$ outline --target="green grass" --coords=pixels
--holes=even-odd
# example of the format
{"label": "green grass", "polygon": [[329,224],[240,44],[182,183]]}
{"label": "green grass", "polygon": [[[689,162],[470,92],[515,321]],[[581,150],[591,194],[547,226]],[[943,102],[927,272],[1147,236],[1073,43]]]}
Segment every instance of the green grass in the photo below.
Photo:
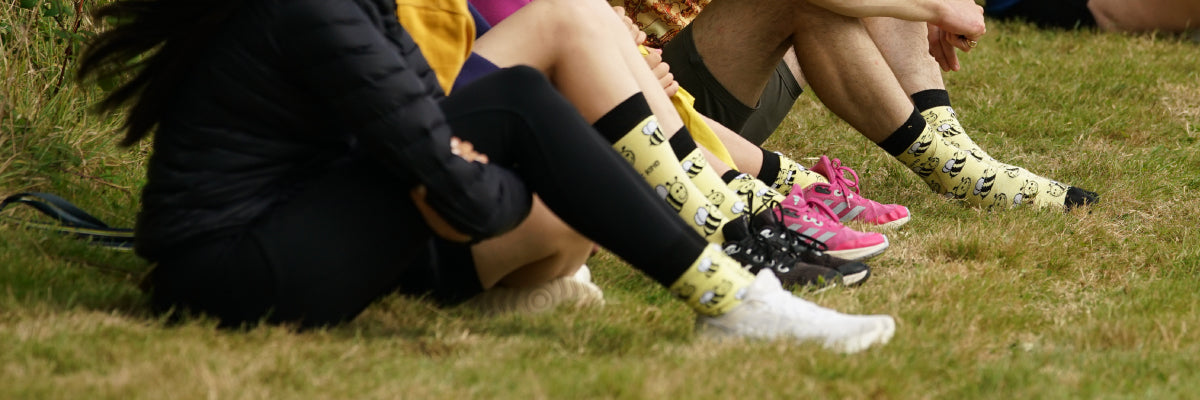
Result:
{"label": "green grass", "polygon": [[[277,326],[237,332],[215,330],[215,322],[197,318],[172,326],[150,313],[136,283],[149,266],[132,255],[101,250],[45,233],[0,226],[0,398],[578,398],[1185,398],[1200,390],[1200,372],[1193,368],[1200,350],[1200,198],[1200,45],[1172,38],[1041,31],[1023,25],[993,23],[979,48],[964,57],[965,71],[946,75],[956,108],[973,138],[995,157],[1103,194],[1103,203],[1089,210],[1066,213],[1021,209],[992,214],[933,197],[918,179],[806,95],[769,146],[798,158],[831,153],[857,169],[869,197],[909,205],[915,219],[889,236],[893,248],[871,262],[876,276],[862,288],[805,295],[817,303],[852,313],[889,313],[898,317],[898,333],[889,345],[847,357],[788,342],[708,342],[692,335],[690,311],[608,253],[589,261],[609,303],[604,309],[556,311],[547,315],[487,318],[465,308],[439,309],[419,299],[387,298],[346,326],[299,334]],[[148,148],[117,149],[119,116],[88,113],[101,89],[57,83],[67,46],[78,41],[70,33],[74,14],[31,10],[0,2],[0,196],[31,189],[59,193],[118,226],[133,223]],[[95,28],[85,19],[83,34]]]}

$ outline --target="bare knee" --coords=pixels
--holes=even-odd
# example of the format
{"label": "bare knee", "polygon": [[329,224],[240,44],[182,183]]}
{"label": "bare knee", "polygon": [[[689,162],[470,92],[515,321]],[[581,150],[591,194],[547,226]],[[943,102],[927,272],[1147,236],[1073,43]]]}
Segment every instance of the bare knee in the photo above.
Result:
{"label": "bare knee", "polygon": [[564,0],[535,0],[525,7],[537,7],[542,16],[539,20],[543,22],[542,27],[543,37],[553,38],[557,41],[566,44],[568,49],[579,50],[578,46],[592,40],[609,40],[615,33],[624,33],[624,36],[630,36],[615,11],[604,2],[596,1]]}

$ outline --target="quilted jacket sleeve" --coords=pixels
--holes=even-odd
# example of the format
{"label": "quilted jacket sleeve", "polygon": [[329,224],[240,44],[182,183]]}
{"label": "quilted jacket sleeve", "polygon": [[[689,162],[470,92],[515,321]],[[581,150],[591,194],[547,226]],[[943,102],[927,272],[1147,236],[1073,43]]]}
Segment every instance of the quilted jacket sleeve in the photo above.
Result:
{"label": "quilted jacket sleeve", "polygon": [[527,214],[531,204],[531,193],[512,171],[493,165],[467,162],[449,152],[450,130],[435,99],[441,93],[432,74],[411,38],[399,26],[393,9],[340,0],[300,0],[282,2],[277,44],[284,60],[304,86],[314,91],[314,95],[324,100],[334,118],[356,137],[370,154],[399,176],[417,180],[427,186],[430,205],[459,230],[478,240],[504,232],[516,226]]}

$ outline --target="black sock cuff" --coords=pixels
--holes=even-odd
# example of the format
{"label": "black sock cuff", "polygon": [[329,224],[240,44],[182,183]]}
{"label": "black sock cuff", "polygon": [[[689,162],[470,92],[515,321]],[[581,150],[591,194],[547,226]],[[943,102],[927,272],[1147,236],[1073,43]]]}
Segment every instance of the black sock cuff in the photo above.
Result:
{"label": "black sock cuff", "polygon": [[780,173],[781,165],[779,155],[769,151],[760,147],[762,154],[762,161],[757,178],[767,182],[774,182]]}
{"label": "black sock cuff", "polygon": [[727,185],[732,182],[744,173],[734,169],[731,169],[722,175],[721,178]]}
{"label": "black sock cuff", "polygon": [[915,93],[911,96],[917,109],[922,112],[935,107],[944,106],[948,107],[951,106],[950,99],[947,91],[943,89],[930,89]]}
{"label": "black sock cuff", "polygon": [[697,146],[686,127],[682,127],[669,139],[669,143],[673,150],[677,160],[681,160],[697,149]]}
{"label": "black sock cuff", "polygon": [[877,145],[882,148],[894,157],[904,152],[907,147],[917,140],[926,127],[926,123],[915,108],[908,120],[901,125],[895,132]]}
{"label": "black sock cuff", "polygon": [[639,92],[624,100],[600,118],[593,125],[610,144],[615,143],[627,134],[639,123],[653,114],[643,94]]}

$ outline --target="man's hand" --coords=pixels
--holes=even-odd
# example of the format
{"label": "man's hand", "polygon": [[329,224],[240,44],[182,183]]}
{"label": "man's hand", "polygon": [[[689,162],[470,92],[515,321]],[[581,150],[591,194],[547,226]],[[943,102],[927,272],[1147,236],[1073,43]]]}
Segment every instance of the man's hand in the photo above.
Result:
{"label": "man's hand", "polygon": [[983,20],[983,8],[968,0],[950,0],[943,3],[937,18],[928,23],[928,31],[929,51],[944,71],[957,71],[961,68],[955,48],[969,53],[977,44],[979,39],[987,30]]}
{"label": "man's hand", "polygon": [[965,51],[969,51],[968,42],[977,40],[987,32],[983,14],[983,8],[971,0],[946,0],[938,3],[938,11],[934,19],[927,21],[932,25],[937,26],[949,36],[960,36],[962,40],[952,41],[952,45]]}
{"label": "man's hand", "polygon": [[[929,24],[928,29],[929,52],[935,59],[943,71],[959,71],[961,68],[956,51],[956,42],[961,42],[966,43],[965,38],[943,31],[935,25]],[[971,48],[968,43],[964,51],[970,51]]]}

